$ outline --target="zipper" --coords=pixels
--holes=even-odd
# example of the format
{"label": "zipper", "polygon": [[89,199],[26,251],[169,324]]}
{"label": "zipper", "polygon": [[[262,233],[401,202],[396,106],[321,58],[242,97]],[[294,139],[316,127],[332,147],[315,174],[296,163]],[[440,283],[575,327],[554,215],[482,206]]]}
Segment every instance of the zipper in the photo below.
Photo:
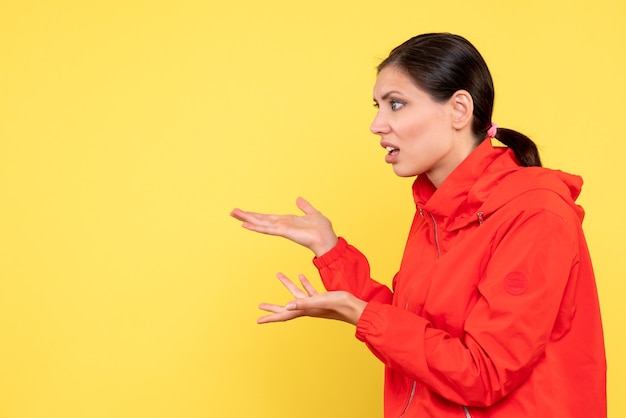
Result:
{"label": "zipper", "polygon": [[[439,259],[441,256],[441,250],[439,242],[438,232],[436,219],[432,213],[428,212],[433,222],[434,232],[434,238],[437,250],[437,258]],[[416,386],[416,381],[414,381],[412,387],[411,393],[408,401],[402,413],[399,418],[403,417],[411,403],[415,392]],[[482,211],[478,211],[477,214],[478,221],[481,226],[484,222],[483,215],[484,215]],[[472,418],[470,412],[466,406],[462,406],[462,409],[466,418]],[[419,208],[420,217],[424,217],[424,212],[422,208]],[[408,299],[407,304],[406,308],[408,308]]]}
{"label": "zipper", "polygon": [[483,213],[482,211],[478,211],[477,214],[478,221],[480,225],[482,225],[484,221],[483,217]]}
{"label": "zipper", "polygon": [[[439,259],[441,256],[441,251],[439,243],[438,232],[437,227],[437,223],[433,215],[429,211],[428,213],[433,221],[434,233],[434,238],[437,250],[437,258]],[[410,395],[406,405],[404,409],[399,418],[402,418],[407,411],[411,403],[415,393],[417,381],[413,381]],[[420,216],[424,217],[424,213],[422,208],[419,209]],[[408,298],[405,308],[408,310]],[[469,411],[468,413],[466,409],[466,418],[468,418]]]}
{"label": "zipper", "polygon": [[415,393],[416,387],[416,381],[413,381],[412,387],[409,399],[402,413],[399,418],[402,418],[407,411],[411,403]]}
{"label": "zipper", "polygon": [[441,253],[438,236],[437,223],[434,216],[429,211],[428,215],[429,214],[433,222],[434,230],[434,238],[437,250],[437,256],[438,260],[441,256]]}

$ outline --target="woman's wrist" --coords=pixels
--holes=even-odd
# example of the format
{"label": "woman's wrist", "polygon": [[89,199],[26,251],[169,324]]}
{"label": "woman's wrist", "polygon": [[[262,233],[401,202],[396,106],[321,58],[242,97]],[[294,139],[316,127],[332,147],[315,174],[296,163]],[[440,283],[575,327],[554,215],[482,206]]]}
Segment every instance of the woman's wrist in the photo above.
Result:
{"label": "woman's wrist", "polygon": [[336,246],[339,238],[335,235],[327,239],[323,240],[318,244],[310,248],[314,253],[316,257],[320,257],[325,254]]}
{"label": "woman's wrist", "polygon": [[347,318],[349,323],[356,326],[361,316],[368,303],[352,295],[351,296],[349,306],[349,312]]}

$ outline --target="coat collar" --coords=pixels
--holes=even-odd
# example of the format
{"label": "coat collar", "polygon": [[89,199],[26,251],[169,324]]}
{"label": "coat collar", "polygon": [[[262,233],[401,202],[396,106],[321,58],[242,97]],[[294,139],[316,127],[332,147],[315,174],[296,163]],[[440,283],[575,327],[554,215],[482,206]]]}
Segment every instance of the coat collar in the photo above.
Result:
{"label": "coat collar", "polygon": [[[501,160],[498,169],[506,168],[510,170],[514,170],[519,168],[512,153],[508,148],[494,147],[488,139],[477,146],[444,181],[439,188],[435,187],[425,174],[418,176],[413,185],[413,195],[417,207],[439,216],[447,217],[455,214],[460,206],[464,206],[469,198],[474,201],[484,200],[489,190],[475,190],[477,181],[488,171],[493,171],[492,163],[497,160]],[[493,182],[489,182],[490,187]]]}
{"label": "coat collar", "polygon": [[445,229],[452,230],[460,228],[472,222],[478,222],[478,211],[486,217],[517,196],[526,191],[536,189],[545,189],[556,193],[576,209],[582,219],[582,209],[573,203],[580,192],[582,181],[580,177],[554,170],[538,167],[520,167],[512,150],[505,147],[492,145],[490,140],[486,139],[446,178],[439,188],[435,188],[426,175],[419,175],[413,185],[413,196],[417,208],[433,214],[442,222]]}

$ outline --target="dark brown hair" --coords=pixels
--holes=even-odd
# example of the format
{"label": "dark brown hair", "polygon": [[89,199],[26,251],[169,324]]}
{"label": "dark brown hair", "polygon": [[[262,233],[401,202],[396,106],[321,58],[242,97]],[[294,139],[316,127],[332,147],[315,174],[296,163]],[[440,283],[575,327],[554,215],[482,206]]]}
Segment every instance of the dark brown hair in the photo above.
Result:
{"label": "dark brown hair", "polygon": [[[465,90],[472,96],[474,104],[472,130],[479,143],[487,138],[487,132],[490,128],[494,101],[494,89],[491,74],[482,56],[472,44],[461,36],[447,33],[430,33],[416,36],[393,49],[388,57],[378,65],[378,72],[388,66],[394,66],[406,72],[420,88],[430,95],[435,101],[442,102],[448,100],[456,91]],[[521,166],[542,166],[536,144],[525,135],[510,129],[498,128],[495,136],[501,142],[513,150]]]}

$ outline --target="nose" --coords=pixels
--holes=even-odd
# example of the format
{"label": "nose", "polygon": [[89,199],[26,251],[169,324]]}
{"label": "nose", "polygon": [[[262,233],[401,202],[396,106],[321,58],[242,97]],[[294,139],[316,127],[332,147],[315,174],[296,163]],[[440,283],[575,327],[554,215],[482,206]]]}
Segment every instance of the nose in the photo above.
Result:
{"label": "nose", "polygon": [[371,132],[377,135],[381,135],[389,132],[390,130],[389,124],[385,120],[384,116],[382,115],[381,111],[378,111],[375,117],[370,126]]}

